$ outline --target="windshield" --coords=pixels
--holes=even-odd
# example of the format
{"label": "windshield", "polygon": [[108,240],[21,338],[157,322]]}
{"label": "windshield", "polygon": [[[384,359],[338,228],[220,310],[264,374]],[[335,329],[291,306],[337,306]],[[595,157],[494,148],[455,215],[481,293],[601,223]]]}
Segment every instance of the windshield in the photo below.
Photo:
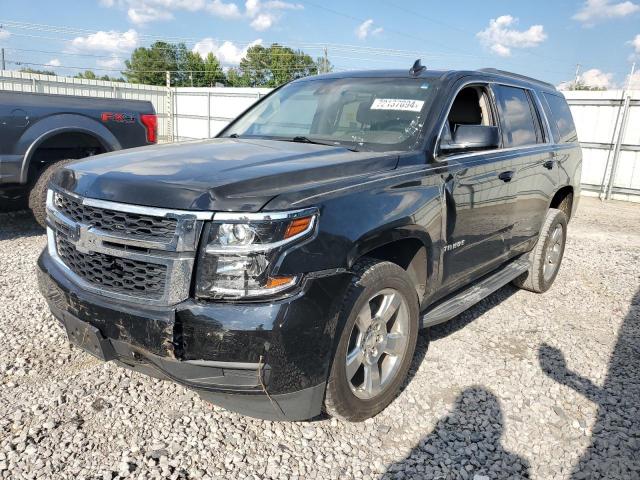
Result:
{"label": "windshield", "polygon": [[355,150],[370,150],[379,151],[406,150],[412,148],[419,139],[433,90],[431,81],[423,79],[391,78],[347,78],[343,79],[320,79],[291,83],[278,90],[251,109],[220,135],[224,137],[253,137],[343,146]]}

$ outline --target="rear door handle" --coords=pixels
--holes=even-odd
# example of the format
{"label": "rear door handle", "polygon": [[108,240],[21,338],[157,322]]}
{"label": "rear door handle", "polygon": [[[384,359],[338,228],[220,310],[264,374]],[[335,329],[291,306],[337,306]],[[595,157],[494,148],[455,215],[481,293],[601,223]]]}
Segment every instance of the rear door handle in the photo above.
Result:
{"label": "rear door handle", "polygon": [[512,171],[507,171],[500,173],[498,176],[499,179],[505,182],[510,182],[512,179],[514,175],[514,172]]}
{"label": "rear door handle", "polygon": [[543,163],[543,165],[545,168],[550,170],[553,169],[554,163],[555,163],[554,160],[548,160]]}

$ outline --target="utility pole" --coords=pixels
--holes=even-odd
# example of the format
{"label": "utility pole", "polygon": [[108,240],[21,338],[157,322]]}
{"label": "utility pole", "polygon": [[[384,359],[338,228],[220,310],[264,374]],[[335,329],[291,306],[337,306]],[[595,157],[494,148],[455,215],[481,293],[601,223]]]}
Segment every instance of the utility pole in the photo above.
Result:
{"label": "utility pole", "polygon": [[576,70],[575,75],[574,85],[577,85],[579,82],[580,76],[581,64],[577,64],[576,66]]}
{"label": "utility pole", "polygon": [[327,47],[324,47],[323,67],[323,73],[328,73],[328,54]]}
{"label": "utility pole", "polygon": [[1,59],[0,63],[1,63],[2,70],[6,70],[5,59],[5,52],[4,48],[1,48],[1,51],[0,55]]}

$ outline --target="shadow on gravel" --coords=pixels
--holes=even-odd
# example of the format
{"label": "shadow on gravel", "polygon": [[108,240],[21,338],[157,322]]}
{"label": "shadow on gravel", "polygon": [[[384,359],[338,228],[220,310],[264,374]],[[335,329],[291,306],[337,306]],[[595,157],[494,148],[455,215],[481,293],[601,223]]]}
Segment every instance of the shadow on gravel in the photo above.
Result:
{"label": "shadow on gravel", "polygon": [[572,479],[609,478],[632,479],[640,479],[640,289],[632,301],[629,312],[619,331],[616,345],[612,355],[604,384],[601,388],[590,380],[571,371],[567,368],[564,356],[561,351],[548,345],[541,346],[539,350],[539,360],[542,370],[554,380],[573,389],[598,406],[598,415],[592,430],[591,444],[582,456],[572,473]]}
{"label": "shadow on gravel", "polygon": [[467,310],[458,315],[457,317],[449,321],[433,327],[430,330],[431,339],[435,340],[443,338],[465,327],[490,310],[509,298],[520,289],[508,284],[487,297]]}
{"label": "shadow on gravel", "polygon": [[30,211],[23,210],[23,211],[4,213],[0,213],[0,240],[5,240],[30,237],[44,235],[45,231],[35,220]]}
{"label": "shadow on gravel", "polygon": [[428,436],[424,437],[407,458],[390,466],[384,477],[388,479],[438,478],[443,479],[487,480],[491,478],[529,478],[529,464],[527,460],[504,449],[501,443],[503,431],[503,415],[495,395],[483,387],[476,386],[465,389],[457,398],[453,412],[439,420],[435,428]]}

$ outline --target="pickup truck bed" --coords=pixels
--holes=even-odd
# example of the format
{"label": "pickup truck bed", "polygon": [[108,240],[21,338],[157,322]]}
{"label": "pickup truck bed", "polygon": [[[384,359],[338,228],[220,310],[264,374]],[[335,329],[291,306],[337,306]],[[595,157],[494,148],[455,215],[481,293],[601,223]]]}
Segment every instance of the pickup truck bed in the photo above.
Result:
{"label": "pickup truck bed", "polygon": [[[153,144],[157,142],[157,122],[153,105],[147,101],[130,100],[0,91],[0,204],[6,208],[10,200],[14,202],[31,194],[41,175],[52,166],[65,159],[77,159],[108,152]],[[34,192],[34,196],[40,198],[42,192]]]}

